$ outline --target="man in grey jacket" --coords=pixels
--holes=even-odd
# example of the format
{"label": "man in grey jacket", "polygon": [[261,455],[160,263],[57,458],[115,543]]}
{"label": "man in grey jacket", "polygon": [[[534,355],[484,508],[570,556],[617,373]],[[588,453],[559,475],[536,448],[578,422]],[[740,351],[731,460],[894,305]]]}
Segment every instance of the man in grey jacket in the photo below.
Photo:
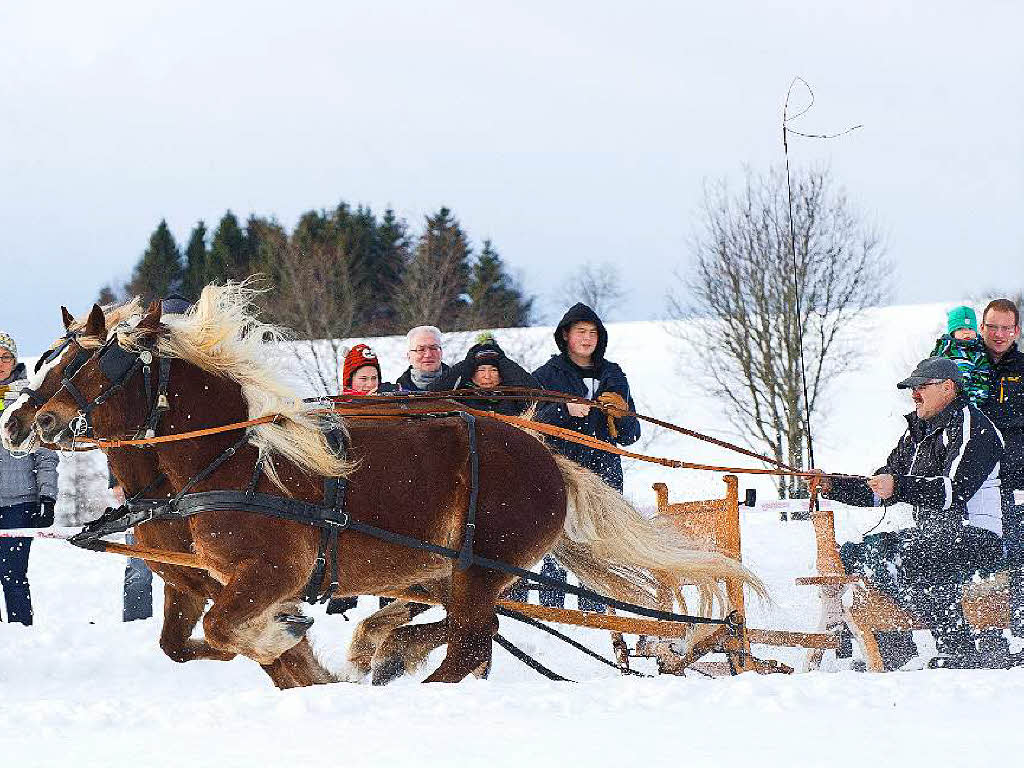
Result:
{"label": "man in grey jacket", "polygon": [[[53,524],[55,500],[57,496],[57,454],[52,450],[39,448],[25,455],[13,455],[0,444],[0,529],[12,529],[29,527],[47,527]],[[0,583],[3,589],[8,621],[31,625],[32,611],[27,573],[31,538],[0,538]],[[26,379],[25,366],[17,361],[17,345],[8,334],[0,332],[0,411],[18,397]]]}

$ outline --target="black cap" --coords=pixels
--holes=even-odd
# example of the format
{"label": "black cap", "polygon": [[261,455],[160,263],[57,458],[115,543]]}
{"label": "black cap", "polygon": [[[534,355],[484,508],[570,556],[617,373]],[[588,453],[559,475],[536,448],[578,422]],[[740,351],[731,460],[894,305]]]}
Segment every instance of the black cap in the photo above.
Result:
{"label": "black cap", "polygon": [[162,314],[183,314],[187,312],[191,305],[189,301],[180,295],[173,292],[161,301],[161,308]]}
{"label": "black cap", "polygon": [[948,380],[952,380],[959,388],[963,388],[963,379],[961,371],[952,360],[940,357],[929,357],[919,363],[909,377],[899,382],[896,388],[903,389],[910,389],[934,382]]}

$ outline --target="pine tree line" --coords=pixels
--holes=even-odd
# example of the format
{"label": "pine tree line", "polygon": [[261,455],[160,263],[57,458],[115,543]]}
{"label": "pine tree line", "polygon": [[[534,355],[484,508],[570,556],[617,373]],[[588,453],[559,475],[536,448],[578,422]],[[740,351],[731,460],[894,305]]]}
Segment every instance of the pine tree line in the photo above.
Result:
{"label": "pine tree line", "polygon": [[490,240],[485,240],[477,254],[454,214],[445,207],[426,217],[421,234],[412,235],[406,222],[389,209],[379,218],[368,206],[352,207],[343,202],[334,209],[305,212],[290,233],[274,219],[251,215],[243,226],[229,209],[211,234],[202,220],[192,230],[183,252],[164,219],[156,227],[127,284],[119,291],[108,284],[99,291],[101,304],[140,294],[146,301],[176,292],[193,301],[206,284],[263,274],[273,287],[262,299],[270,320],[295,329],[302,339],[398,334],[417,324],[434,324],[446,331],[530,325],[534,298],[525,295]]}

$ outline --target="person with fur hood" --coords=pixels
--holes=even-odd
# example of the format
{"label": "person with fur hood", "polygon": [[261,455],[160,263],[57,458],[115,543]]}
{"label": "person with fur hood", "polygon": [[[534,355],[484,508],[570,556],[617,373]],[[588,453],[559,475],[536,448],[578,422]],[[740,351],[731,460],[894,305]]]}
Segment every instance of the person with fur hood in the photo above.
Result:
{"label": "person with fur hood", "polygon": [[[58,490],[57,455],[54,451],[40,447],[27,454],[15,455],[0,444],[0,529],[48,527],[53,525],[55,502]],[[0,538],[0,580],[5,598],[7,621],[31,625],[33,616],[27,571],[32,538]],[[17,345],[10,335],[0,332],[0,411],[19,397],[27,379],[25,366],[17,360]]]}
{"label": "person with fur hood", "polygon": [[[480,335],[463,360],[453,366],[428,388],[432,391],[440,391],[465,389],[480,395],[498,387],[520,387],[539,389],[539,384],[531,374],[506,356],[492,334],[488,332]],[[481,397],[466,398],[458,397],[458,401],[472,408],[513,416],[521,415],[530,406],[531,400],[504,399]]]}

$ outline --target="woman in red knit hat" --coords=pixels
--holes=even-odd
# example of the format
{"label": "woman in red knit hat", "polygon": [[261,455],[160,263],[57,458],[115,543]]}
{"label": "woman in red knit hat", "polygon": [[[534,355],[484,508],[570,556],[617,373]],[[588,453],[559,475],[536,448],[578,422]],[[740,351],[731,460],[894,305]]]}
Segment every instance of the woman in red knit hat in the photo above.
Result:
{"label": "woman in red knit hat", "polygon": [[365,344],[357,344],[350,349],[345,356],[342,371],[342,387],[344,395],[367,395],[375,393],[380,385],[382,377],[378,358],[371,348]]}

